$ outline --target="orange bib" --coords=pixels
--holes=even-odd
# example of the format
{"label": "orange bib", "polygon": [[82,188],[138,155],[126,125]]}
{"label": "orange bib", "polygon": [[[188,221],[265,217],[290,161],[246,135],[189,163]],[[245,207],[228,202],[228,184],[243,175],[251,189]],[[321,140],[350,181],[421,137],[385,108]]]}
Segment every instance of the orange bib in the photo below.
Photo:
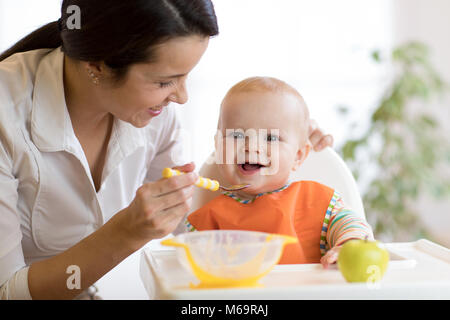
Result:
{"label": "orange bib", "polygon": [[318,263],[321,257],[320,246],[320,236],[326,212],[335,190],[318,183],[311,181],[298,181],[290,184],[288,188],[276,193],[262,195],[250,203],[244,204],[226,195],[220,195],[209,202],[201,208],[189,215],[188,220],[198,231],[218,229],[257,231],[295,236],[299,239],[299,243],[286,245],[279,264]]}

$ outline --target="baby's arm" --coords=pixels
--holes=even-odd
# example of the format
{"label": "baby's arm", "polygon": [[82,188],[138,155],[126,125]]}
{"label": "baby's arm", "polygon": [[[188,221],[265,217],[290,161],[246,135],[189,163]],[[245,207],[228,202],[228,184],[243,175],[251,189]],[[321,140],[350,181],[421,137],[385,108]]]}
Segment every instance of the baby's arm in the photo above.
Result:
{"label": "baby's arm", "polygon": [[372,230],[367,221],[356,214],[352,210],[345,206],[343,199],[339,196],[337,196],[336,202],[332,210],[326,234],[326,239],[329,249],[320,261],[325,268],[330,264],[335,263],[337,260],[339,251],[342,245],[347,241],[351,239],[364,239],[373,240],[374,238]]}

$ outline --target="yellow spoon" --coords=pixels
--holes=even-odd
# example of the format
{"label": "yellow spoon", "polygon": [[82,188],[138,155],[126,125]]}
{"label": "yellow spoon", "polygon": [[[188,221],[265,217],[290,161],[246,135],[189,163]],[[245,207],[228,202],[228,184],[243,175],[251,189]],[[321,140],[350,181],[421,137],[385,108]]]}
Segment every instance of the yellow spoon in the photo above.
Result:
{"label": "yellow spoon", "polygon": [[[234,191],[241,190],[250,186],[249,184],[244,184],[234,185],[230,187],[226,187],[220,186],[219,182],[216,180],[211,179],[202,177],[200,176],[196,182],[195,185],[202,188],[213,191],[217,191],[219,188],[226,191]],[[178,170],[169,168],[165,168],[162,173],[163,178],[168,178],[174,176],[183,174],[185,173]]]}

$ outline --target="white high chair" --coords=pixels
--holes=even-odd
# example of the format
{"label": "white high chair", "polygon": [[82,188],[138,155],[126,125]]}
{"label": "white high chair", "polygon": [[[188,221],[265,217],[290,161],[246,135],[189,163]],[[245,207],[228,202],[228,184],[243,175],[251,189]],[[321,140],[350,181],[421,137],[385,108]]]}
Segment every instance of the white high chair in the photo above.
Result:
{"label": "white high chair", "polygon": [[[290,178],[293,181],[306,180],[313,180],[333,188],[340,193],[346,205],[353,209],[356,214],[365,219],[365,213],[361,197],[355,180],[350,170],[340,156],[332,149],[328,147],[322,151],[318,152],[311,151],[307,158],[297,171],[292,172]],[[213,192],[199,188],[195,188],[191,212],[195,211],[218,195],[218,192]],[[214,166],[214,161],[205,161],[198,173],[202,176],[218,180],[220,184],[222,180]],[[214,159],[214,154],[213,152],[208,160]]]}
{"label": "white high chair", "polygon": [[318,152],[311,151],[306,159],[299,169],[291,174],[291,179],[295,181],[304,180],[313,180],[328,186],[336,190],[342,197],[346,205],[353,209],[356,214],[365,219],[365,213],[362,200],[355,180],[349,168],[340,156],[331,148],[328,147],[322,151]]}

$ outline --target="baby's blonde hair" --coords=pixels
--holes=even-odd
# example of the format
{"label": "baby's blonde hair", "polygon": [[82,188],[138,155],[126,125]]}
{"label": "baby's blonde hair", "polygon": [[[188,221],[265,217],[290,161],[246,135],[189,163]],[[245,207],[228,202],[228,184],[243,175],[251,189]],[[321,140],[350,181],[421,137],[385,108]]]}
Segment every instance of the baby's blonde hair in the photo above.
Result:
{"label": "baby's blonde hair", "polygon": [[[296,98],[301,109],[299,123],[304,125],[298,129],[303,138],[302,144],[307,142],[309,126],[309,112],[306,104],[303,98],[297,90],[285,82],[276,78],[270,77],[255,76],[247,78],[237,83],[230,88],[222,101],[222,105],[227,98],[235,94],[249,92],[263,92],[284,93],[289,94]],[[219,117],[218,128],[220,127],[221,116]]]}
{"label": "baby's blonde hair", "polygon": [[304,105],[303,97],[291,86],[285,82],[276,78],[270,77],[263,77],[257,76],[247,78],[237,83],[232,87],[228,91],[224,99],[225,100],[227,96],[238,93],[255,91],[264,92],[274,92],[289,93],[294,95],[298,97]]}

